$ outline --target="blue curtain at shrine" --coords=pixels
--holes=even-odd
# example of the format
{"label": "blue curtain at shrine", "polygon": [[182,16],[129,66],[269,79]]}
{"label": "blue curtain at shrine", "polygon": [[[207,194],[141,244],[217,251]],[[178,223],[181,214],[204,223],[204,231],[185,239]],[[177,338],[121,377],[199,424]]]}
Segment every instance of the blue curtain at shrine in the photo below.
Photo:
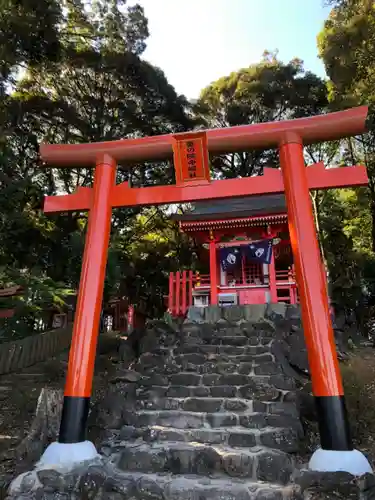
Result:
{"label": "blue curtain at shrine", "polygon": [[262,264],[270,264],[272,257],[272,239],[265,240],[259,241],[246,246],[245,254],[249,260],[256,261]]}
{"label": "blue curtain at shrine", "polygon": [[240,261],[242,255],[244,255],[250,260],[258,262],[260,264],[270,264],[272,257],[272,249],[273,243],[272,238],[252,243],[249,245],[242,245],[239,247],[230,247],[220,248],[219,253],[220,260],[222,269],[225,271],[232,271]]}
{"label": "blue curtain at shrine", "polygon": [[241,257],[241,253],[239,247],[227,247],[225,248],[220,248],[219,255],[222,268],[225,271],[230,271],[234,269],[240,261]]}

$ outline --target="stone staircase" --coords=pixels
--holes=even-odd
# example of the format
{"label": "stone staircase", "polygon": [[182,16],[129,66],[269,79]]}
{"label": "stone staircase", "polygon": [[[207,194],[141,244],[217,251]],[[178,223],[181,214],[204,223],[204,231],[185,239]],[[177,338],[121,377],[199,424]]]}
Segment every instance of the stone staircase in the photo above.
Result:
{"label": "stone staircase", "polygon": [[143,353],[133,368],[141,376],[137,384],[135,410],[125,412],[122,427],[110,444],[103,447],[104,453],[111,456],[118,469],[129,478],[137,477],[149,480],[163,491],[166,499],[196,500],[221,499],[261,499],[276,500],[297,498],[297,489],[289,483],[295,468],[293,454],[297,452],[300,439],[303,433],[295,402],[295,381],[285,374],[274,356],[272,346],[275,339],[275,325],[270,321],[230,323],[226,320],[219,320],[214,324],[196,324],[187,322],[183,325],[178,339],[171,345],[155,345],[154,349]]}
{"label": "stone staircase", "polygon": [[124,363],[108,388],[107,399],[102,401],[98,413],[92,412],[91,417],[104,432],[99,449],[101,456],[89,463],[80,465],[71,470],[50,467],[38,468],[17,478],[8,492],[7,500],[232,500],[307,500],[354,499],[369,500],[375,498],[375,475],[356,478],[346,473],[318,473],[301,469],[298,453],[303,431],[299,417],[296,381],[306,368],[299,310],[294,307],[277,304],[270,306],[248,306],[223,309],[211,307],[204,310],[191,309],[188,318],[180,328],[154,322],[139,342],[140,357],[131,365]]}

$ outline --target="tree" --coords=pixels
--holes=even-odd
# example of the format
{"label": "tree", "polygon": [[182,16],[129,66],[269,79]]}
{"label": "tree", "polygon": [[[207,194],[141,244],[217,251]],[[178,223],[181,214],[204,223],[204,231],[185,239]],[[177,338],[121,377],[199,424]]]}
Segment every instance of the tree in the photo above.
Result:
{"label": "tree", "polygon": [[153,311],[156,315],[164,311],[164,297],[168,294],[169,272],[191,267],[192,255],[195,249],[194,242],[178,230],[177,224],[170,219],[170,214],[163,207],[144,209],[144,211],[132,220],[132,224],[127,227],[124,233],[115,235],[111,251],[116,255],[117,261],[116,273],[117,277],[117,296],[127,296],[131,302],[136,304],[142,302],[146,303],[148,312]]}
{"label": "tree", "polygon": [[330,78],[329,88],[331,92],[331,99],[338,106],[354,104],[361,102],[368,102],[373,103],[375,96],[374,92],[375,76],[374,66],[375,58],[374,52],[375,46],[375,13],[372,0],[344,0],[332,2],[333,8],[328,18],[325,22],[323,30],[318,34],[318,45],[320,56],[324,62],[327,73]]}
{"label": "tree", "polygon": [[0,0],[0,97],[4,98],[7,83],[12,82],[12,72],[22,65],[36,65],[44,60],[58,59],[60,52],[59,32],[58,27],[62,19],[62,6],[58,0],[30,0],[26,1],[12,0]]}
{"label": "tree", "polygon": [[371,230],[372,234],[371,249],[375,252],[375,129],[373,112],[375,103],[375,9],[371,0],[344,0],[332,2],[333,8],[321,32],[318,36],[318,44],[320,56],[323,60],[330,80],[328,84],[330,104],[334,109],[341,109],[355,105],[370,104],[370,117],[368,121],[369,134],[346,141],[346,154],[351,157],[353,163],[365,162],[369,175],[369,198],[371,210],[372,223]]}
{"label": "tree", "polygon": [[[337,230],[333,233],[328,223],[327,230],[327,240],[336,254],[331,266],[332,272],[340,269],[343,277],[347,276],[346,269],[352,269],[352,279],[347,279],[346,298],[357,297],[351,306],[365,321],[373,315],[375,291],[374,260],[375,242],[375,139],[374,113],[375,95],[374,49],[375,45],[375,12],[372,0],[331,0],[332,10],[321,31],[318,36],[319,53],[324,62],[329,79],[328,84],[330,106],[334,109],[344,109],[348,107],[364,104],[370,105],[370,115],[368,121],[368,134],[343,141],[343,157],[353,164],[362,163],[366,165],[369,177],[368,189],[348,190],[335,196],[334,204],[340,204],[343,217],[340,222],[341,240],[346,242],[346,246],[341,247],[346,260],[340,264],[338,257]],[[341,285],[337,276],[337,291]],[[334,201],[330,200],[330,210]]]}
{"label": "tree", "polygon": [[329,269],[330,279],[330,295],[335,306],[336,312],[355,313],[358,325],[364,334],[369,319],[373,316],[375,303],[375,264],[374,256],[371,250],[371,216],[368,204],[368,190],[364,188],[359,189],[331,190],[325,192],[324,199],[320,206],[319,213],[320,217],[321,239]]}
{"label": "tree", "polygon": [[[0,264],[3,270],[2,283],[22,281],[22,273],[29,277],[30,294],[39,288],[39,296],[44,297],[42,288],[47,282],[51,290],[77,289],[87,215],[78,213],[46,216],[41,212],[44,195],[73,191],[79,186],[91,185],[92,169],[45,169],[38,157],[38,146],[41,141],[74,143],[118,139],[187,130],[193,124],[186,112],[189,106],[183,97],[177,95],[161,70],[140,59],[148,33],[147,21],[140,6],[124,8],[125,1],[91,1],[85,7],[80,0],[68,0],[59,3],[64,16],[58,26],[59,58],[42,58],[35,64],[29,63],[23,78],[12,87],[6,87],[10,92],[2,102],[4,122],[0,156],[0,233]],[[139,282],[146,282],[155,269],[161,279],[152,282],[164,291],[168,283],[165,271],[168,262],[160,256],[167,254],[168,244],[164,243],[163,254],[151,244],[146,259],[138,258],[139,247],[128,242],[128,234],[137,228],[142,210],[127,209],[115,211],[113,219],[113,243],[110,249],[105,296],[119,289],[122,276],[129,270],[131,262],[137,262],[136,274],[140,276]],[[173,178],[171,166],[167,163],[162,165],[135,165],[130,176],[129,165],[119,166],[118,181],[131,179],[133,184],[143,185],[172,182]],[[165,217],[159,216],[157,230],[162,232],[161,225],[168,227]],[[30,314],[36,320],[40,310],[36,307]],[[161,293],[156,292],[157,302],[159,306]],[[18,270],[18,276],[11,272],[12,268]],[[150,232],[156,229],[149,225]],[[170,229],[172,235],[177,231]]]}
{"label": "tree", "polygon": [[[261,62],[240,70],[218,80],[203,90],[196,107],[201,118],[208,127],[222,127],[290,119],[320,113],[327,105],[326,87],[323,81],[314,74],[304,71],[302,60],[295,59],[286,64],[277,59],[277,53],[265,52]],[[211,160],[216,176],[227,178],[244,177],[260,174],[264,166],[271,166],[278,163],[276,152],[272,151],[253,151],[216,157]]]}

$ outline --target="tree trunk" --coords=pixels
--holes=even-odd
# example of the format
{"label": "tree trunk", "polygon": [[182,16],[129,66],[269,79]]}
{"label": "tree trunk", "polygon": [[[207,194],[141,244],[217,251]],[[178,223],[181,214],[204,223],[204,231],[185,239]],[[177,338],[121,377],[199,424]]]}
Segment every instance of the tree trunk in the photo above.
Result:
{"label": "tree trunk", "polygon": [[371,238],[372,244],[372,251],[375,252],[375,193],[372,192],[372,190],[370,190],[371,202],[371,213],[372,221],[371,232],[372,240]]}
{"label": "tree trunk", "polygon": [[325,265],[326,265],[326,260],[321,235],[320,221],[319,212],[319,208],[318,197],[319,191],[315,191],[311,193],[312,204],[313,206],[314,219],[317,233],[318,241],[322,259]]}
{"label": "tree trunk", "polygon": [[21,473],[29,468],[35,461],[39,460],[47,445],[56,440],[58,436],[59,428],[61,418],[63,399],[63,391],[45,388],[43,388],[40,393],[38,400],[34,419],[27,435],[17,447],[14,452],[17,463],[21,463],[22,470],[15,472]]}

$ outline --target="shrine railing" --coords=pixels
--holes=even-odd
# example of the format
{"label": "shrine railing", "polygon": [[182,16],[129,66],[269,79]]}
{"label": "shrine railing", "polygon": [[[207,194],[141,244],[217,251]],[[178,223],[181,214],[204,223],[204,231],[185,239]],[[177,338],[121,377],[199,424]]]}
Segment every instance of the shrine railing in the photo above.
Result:
{"label": "shrine railing", "polygon": [[193,287],[196,282],[196,275],[191,271],[185,271],[179,272],[174,273],[170,273],[169,282],[168,311],[174,316],[184,316],[187,312],[188,308],[192,305]]}
{"label": "shrine railing", "polygon": [[[280,270],[276,271],[276,284],[277,296],[278,302],[286,302],[292,304],[300,304],[299,295],[294,265],[292,265],[290,269],[286,270]],[[325,276],[327,276],[327,272],[323,263],[322,265],[322,271]]]}
{"label": "shrine railing", "polygon": [[282,270],[276,271],[276,283],[282,284],[284,282],[295,282],[296,280],[295,271],[293,267],[292,269],[286,270]]}
{"label": "shrine railing", "polygon": [[204,288],[209,288],[210,286],[210,276],[209,274],[205,274],[195,273],[193,276],[193,283],[195,287]]}
{"label": "shrine railing", "polygon": [[295,269],[293,265],[292,267],[286,270],[278,270],[275,272],[276,276],[276,286],[277,298],[278,302],[285,302],[291,304],[295,304],[299,303],[298,289],[296,283]]}

